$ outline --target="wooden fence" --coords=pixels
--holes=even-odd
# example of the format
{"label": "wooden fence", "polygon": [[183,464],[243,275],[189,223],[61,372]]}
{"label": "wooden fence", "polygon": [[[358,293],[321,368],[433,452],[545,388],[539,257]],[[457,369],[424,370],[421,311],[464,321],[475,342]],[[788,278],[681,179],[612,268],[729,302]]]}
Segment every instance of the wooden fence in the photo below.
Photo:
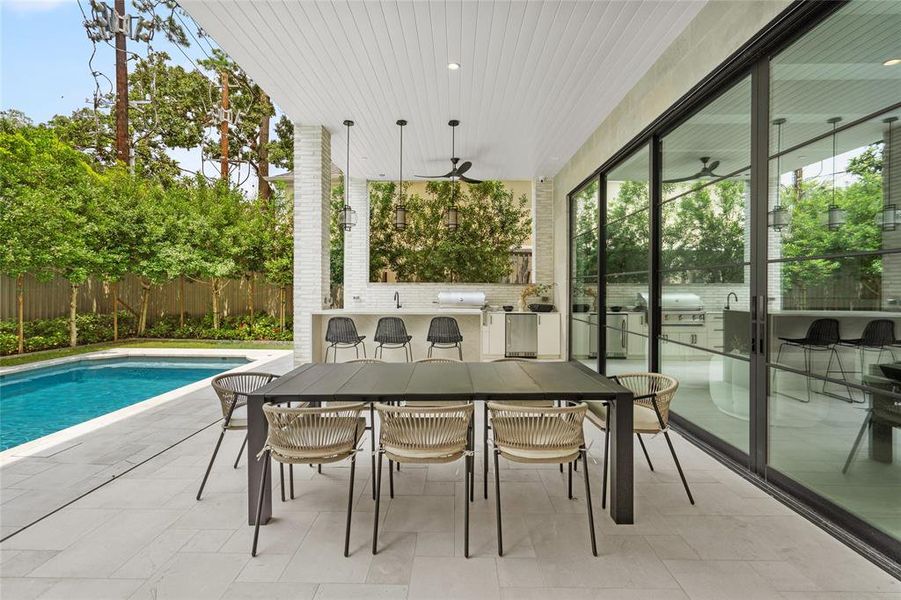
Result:
{"label": "wooden fence", "polygon": [[[151,289],[148,306],[148,324],[165,315],[179,315],[183,290],[185,314],[197,316],[212,312],[212,299],[209,286],[186,278],[173,280]],[[59,277],[47,282],[41,282],[30,276],[25,276],[24,316],[26,320],[53,318],[68,315],[70,287],[67,281]],[[110,313],[112,309],[111,298],[101,281],[92,279],[78,288],[77,309],[79,313]],[[232,279],[224,288],[221,295],[221,308],[224,316],[247,313],[249,281]],[[265,312],[277,317],[279,309],[279,289],[257,275],[254,279],[254,311]],[[13,320],[17,319],[16,290],[16,280],[0,274],[0,320]],[[118,283],[119,298],[137,312],[140,307],[141,286],[139,278],[129,275]],[[286,292],[286,316],[292,315],[292,293],[290,287]]]}

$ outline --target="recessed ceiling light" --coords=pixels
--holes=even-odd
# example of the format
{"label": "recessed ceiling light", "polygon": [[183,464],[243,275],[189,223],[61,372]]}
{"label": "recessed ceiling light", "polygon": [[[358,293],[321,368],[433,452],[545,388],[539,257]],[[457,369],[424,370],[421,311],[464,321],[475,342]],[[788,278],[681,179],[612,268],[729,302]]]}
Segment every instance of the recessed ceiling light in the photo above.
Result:
{"label": "recessed ceiling light", "polygon": [[453,71],[461,69],[460,68],[460,64],[455,62],[450,62],[452,63],[448,63],[447,67],[448,69]]}
{"label": "recessed ceiling light", "polygon": [[901,64],[901,58],[894,58],[886,60],[883,64],[885,66],[892,66]]}

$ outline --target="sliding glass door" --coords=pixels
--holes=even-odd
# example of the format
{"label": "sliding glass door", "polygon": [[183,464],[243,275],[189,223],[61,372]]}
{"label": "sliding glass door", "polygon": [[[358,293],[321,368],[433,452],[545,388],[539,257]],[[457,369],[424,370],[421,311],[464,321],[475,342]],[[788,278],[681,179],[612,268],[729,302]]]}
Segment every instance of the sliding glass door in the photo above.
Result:
{"label": "sliding glass door", "polygon": [[599,329],[598,308],[599,195],[599,185],[596,179],[572,195],[570,203],[570,316],[569,331],[570,359],[582,362],[593,369],[597,369]]}
{"label": "sliding glass door", "polygon": [[901,363],[901,271],[901,65],[883,64],[901,52],[901,6],[897,3],[853,1],[771,60],[769,171],[768,294],[769,468],[788,477],[896,539],[901,537]]}

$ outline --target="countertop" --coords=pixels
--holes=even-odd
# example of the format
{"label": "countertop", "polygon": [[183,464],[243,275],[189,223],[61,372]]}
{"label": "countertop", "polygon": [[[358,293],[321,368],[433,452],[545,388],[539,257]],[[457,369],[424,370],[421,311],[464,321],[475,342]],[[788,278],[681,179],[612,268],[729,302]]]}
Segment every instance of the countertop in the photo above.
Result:
{"label": "countertop", "polygon": [[[901,311],[880,311],[870,310],[860,311],[838,310],[783,310],[775,311],[771,310],[767,312],[769,317],[821,317],[844,318],[878,318],[901,319]],[[745,309],[733,309],[729,312],[735,312],[748,313],[749,311]]]}
{"label": "countertop", "polygon": [[439,316],[446,315],[469,316],[481,316],[483,312],[481,308],[462,308],[440,307],[436,306],[433,308],[368,308],[364,307],[356,308],[352,307],[341,309],[325,309],[312,311],[312,315],[326,315],[330,316],[357,315],[388,316],[395,315],[426,316]]}

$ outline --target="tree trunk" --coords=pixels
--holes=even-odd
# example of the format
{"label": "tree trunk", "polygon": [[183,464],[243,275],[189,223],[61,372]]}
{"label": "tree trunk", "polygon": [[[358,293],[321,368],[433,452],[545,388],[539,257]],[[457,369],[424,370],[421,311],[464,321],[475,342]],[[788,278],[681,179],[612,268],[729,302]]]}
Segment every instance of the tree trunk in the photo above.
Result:
{"label": "tree trunk", "polygon": [[76,324],[77,302],[77,295],[79,286],[76,284],[70,284],[69,322],[70,336],[70,347],[75,347],[77,344],[77,328]]}
{"label": "tree trunk", "polygon": [[18,322],[17,333],[18,343],[17,352],[20,354],[24,353],[24,274],[20,274],[17,278],[16,282],[17,288],[17,306]]}
{"label": "tree trunk", "polygon": [[179,291],[179,324],[180,328],[184,328],[185,306],[185,280],[184,275],[180,276]]}
{"label": "tree trunk", "polygon": [[219,283],[219,278],[213,277],[210,282],[212,293],[213,329],[218,330],[220,325],[219,302],[220,298],[219,297],[220,292]]}
{"label": "tree trunk", "polygon": [[254,321],[255,311],[255,273],[250,273],[248,280],[248,295],[247,299],[248,303],[248,311],[250,318],[250,322],[252,325]]}
{"label": "tree trunk", "polygon": [[286,286],[281,286],[279,292],[280,307],[279,310],[279,330],[284,333],[285,325],[286,294]]}
{"label": "tree trunk", "polygon": [[264,105],[264,114],[261,121],[258,142],[258,165],[257,169],[258,179],[258,197],[263,200],[268,201],[271,196],[271,190],[269,182],[266,179],[269,175],[268,145],[269,141],[269,134],[270,116],[268,110],[269,100],[268,96],[264,93],[261,99]]}
{"label": "tree trunk", "polygon": [[140,313],[137,334],[139,337],[143,335],[145,331],[147,322],[147,316],[149,300],[149,295],[151,287],[149,282],[142,278],[141,283],[142,288],[141,293],[141,300]]}
{"label": "tree trunk", "polygon": [[112,282],[111,287],[113,311],[113,341],[118,341],[118,282]]}

